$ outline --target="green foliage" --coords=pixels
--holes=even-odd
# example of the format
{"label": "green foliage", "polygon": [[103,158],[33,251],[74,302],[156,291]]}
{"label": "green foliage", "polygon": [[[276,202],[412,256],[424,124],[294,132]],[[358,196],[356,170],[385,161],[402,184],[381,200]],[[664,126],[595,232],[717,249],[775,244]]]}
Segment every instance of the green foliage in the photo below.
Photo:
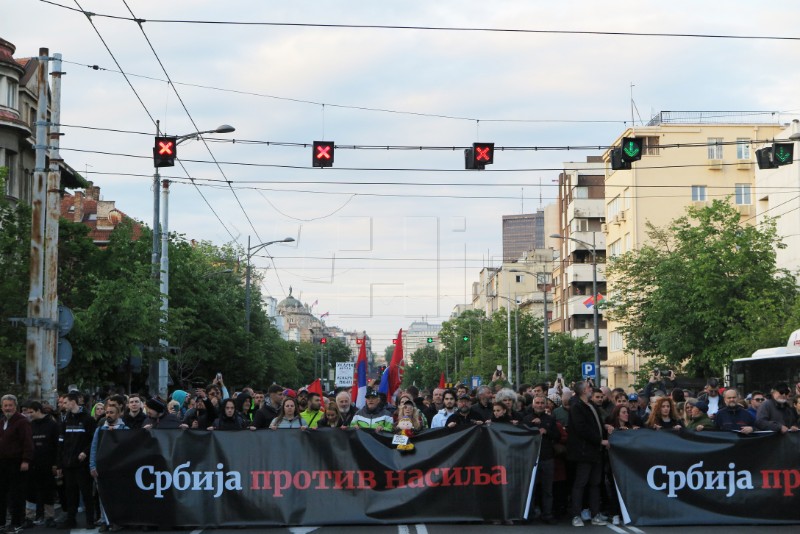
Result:
{"label": "green foliage", "polygon": [[662,357],[665,364],[675,368],[684,366],[689,373],[699,376],[719,376],[731,359],[750,355],[757,348],[784,344],[787,336],[794,328],[791,318],[797,303],[795,281],[789,273],[776,267],[775,249],[782,246],[776,234],[774,221],[768,220],[757,226],[742,225],[738,211],[728,203],[717,200],[711,206],[700,208],[688,207],[686,215],[675,220],[666,228],[649,227],[650,244],[614,259],[608,267],[608,276],[617,282],[606,312],[607,317],[621,323],[620,330],[626,341],[627,349],[639,351],[643,356]]}

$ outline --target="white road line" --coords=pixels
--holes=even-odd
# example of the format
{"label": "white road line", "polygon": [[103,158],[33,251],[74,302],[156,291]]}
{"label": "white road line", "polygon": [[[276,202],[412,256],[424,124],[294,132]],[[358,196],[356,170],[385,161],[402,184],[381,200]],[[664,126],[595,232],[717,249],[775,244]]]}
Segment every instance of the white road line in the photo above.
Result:
{"label": "white road line", "polygon": [[644,531],[633,526],[627,526],[628,529],[636,533],[637,534],[645,534],[645,532]]}
{"label": "white road line", "polygon": [[[307,534],[320,528],[322,528],[318,526],[315,526],[311,527],[291,527],[287,530],[293,534]],[[193,534],[195,533],[190,533]]]}
{"label": "white road line", "polygon": [[611,524],[608,524],[607,527],[608,528],[618,533],[623,534],[628,534],[626,533],[628,532],[621,528]]}
{"label": "white road line", "polygon": [[398,525],[398,534],[411,534],[407,525]]}
{"label": "white road line", "polygon": [[417,533],[418,534],[428,534],[427,527],[423,524],[419,524],[415,525],[415,526]]}
{"label": "white road line", "polygon": [[190,534],[201,534],[203,530],[202,529],[198,529],[190,532]]}

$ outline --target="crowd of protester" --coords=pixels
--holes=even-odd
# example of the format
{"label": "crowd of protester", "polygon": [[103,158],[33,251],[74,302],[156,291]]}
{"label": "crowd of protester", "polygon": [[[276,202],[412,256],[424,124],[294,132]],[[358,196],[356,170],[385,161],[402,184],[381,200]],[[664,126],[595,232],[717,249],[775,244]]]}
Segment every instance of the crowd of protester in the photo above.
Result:
{"label": "crowd of protester", "polygon": [[[619,523],[620,508],[608,458],[609,436],[616,431],[702,432],[730,431],[743,433],[797,431],[800,424],[800,383],[793,390],[785,383],[776,384],[769,392],[753,391],[743,398],[736,390],[723,388],[712,378],[701,392],[680,388],[673,373],[652,375],[646,387],[638,392],[594,387],[590,380],[566,385],[558,378],[554,384],[523,384],[515,392],[501,373],[496,373],[491,383],[472,390],[463,385],[422,391],[413,385],[388,400],[374,384],[365,391],[363,407],[357,408],[347,387],[323,395],[304,387],[297,390],[275,384],[263,391],[247,387],[231,395],[219,374],[209,386],[192,391],[174,390],[168,399],[111,393],[99,403],[74,390],[60,396],[55,407],[32,399],[20,404],[14,395],[2,396],[3,424],[0,428],[0,502],[7,503],[3,508],[4,533],[17,534],[24,528],[43,525],[66,529],[76,528],[78,513],[84,511],[86,528],[100,527],[100,532],[121,530],[107,520],[96,490],[98,441],[103,432],[142,429],[191,429],[211,431],[246,431],[294,429],[309,431],[324,427],[346,430],[360,429],[379,432],[423,432],[430,428],[451,431],[474,425],[524,425],[542,436],[535,492],[537,499],[534,518],[552,525],[561,517],[571,517],[572,525]],[[62,512],[57,523],[54,503],[59,502]]]}

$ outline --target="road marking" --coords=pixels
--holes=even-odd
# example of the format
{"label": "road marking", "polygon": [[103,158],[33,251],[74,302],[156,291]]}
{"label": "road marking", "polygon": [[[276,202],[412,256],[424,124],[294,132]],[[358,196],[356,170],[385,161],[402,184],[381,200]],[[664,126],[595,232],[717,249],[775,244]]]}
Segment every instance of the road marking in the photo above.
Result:
{"label": "road marking", "polygon": [[645,532],[644,531],[633,526],[627,526],[628,529],[638,534],[645,534]]}
{"label": "road marking", "polygon": [[[322,528],[318,526],[313,526],[315,527],[290,527],[289,530],[292,534],[307,534],[316,530],[320,528]],[[195,533],[190,533],[193,534]]]}
{"label": "road marking", "polygon": [[428,534],[428,532],[426,526],[423,524],[416,524],[415,527],[417,531],[417,534]]}
{"label": "road marking", "polygon": [[625,534],[628,532],[621,528],[611,524],[607,524],[606,527],[618,533]]}
{"label": "road marking", "polygon": [[398,534],[411,534],[407,525],[398,525]]}
{"label": "road marking", "polygon": [[202,529],[198,529],[190,532],[190,534],[201,534],[203,530]]}

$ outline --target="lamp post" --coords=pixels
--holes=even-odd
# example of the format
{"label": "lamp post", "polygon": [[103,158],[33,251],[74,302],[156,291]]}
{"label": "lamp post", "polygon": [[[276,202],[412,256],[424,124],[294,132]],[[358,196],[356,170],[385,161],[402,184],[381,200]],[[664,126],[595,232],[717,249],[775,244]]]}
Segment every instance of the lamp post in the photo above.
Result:
{"label": "lamp post", "polygon": [[594,360],[597,384],[598,388],[601,383],[601,373],[599,345],[599,330],[597,280],[597,262],[596,239],[596,232],[592,231],[593,240],[591,244],[579,239],[570,237],[563,236],[559,234],[551,234],[550,238],[570,240],[583,245],[589,249],[592,255],[593,292],[593,317],[594,339]]}
{"label": "lamp post", "polygon": [[[514,317],[516,349],[515,356],[515,374],[517,382],[516,385],[517,390],[519,386],[520,366],[519,354],[518,331],[518,305],[516,301],[516,294],[513,302],[511,298],[500,295],[496,296],[503,299],[510,303],[514,302],[515,306]],[[507,311],[508,339],[508,365],[509,375],[508,380],[510,384],[512,380],[511,375],[511,352],[510,329],[511,319],[510,306]],[[513,270],[509,272],[514,272]]]}
{"label": "lamp post", "polygon": [[[168,245],[169,234],[168,223],[168,210],[169,180],[163,180],[162,189],[164,207],[163,214],[159,204],[159,184],[160,174],[156,166],[154,177],[154,206],[153,247],[153,275],[159,282],[162,303],[161,308],[162,313],[161,322],[166,323],[167,317],[169,294],[169,268]],[[215,129],[195,132],[176,137],[176,146],[189,139],[197,139],[204,133],[227,133],[235,131],[235,127],[224,124]],[[159,339],[159,345],[166,348],[169,342],[165,339]],[[163,228],[159,235],[159,214],[162,214],[162,224]],[[159,255],[159,240],[160,242],[161,250]],[[160,262],[160,273],[158,266]]]}
{"label": "lamp post", "polygon": [[538,284],[540,279],[540,275],[544,276],[542,283],[543,287],[544,308],[543,311],[543,347],[544,353],[545,375],[549,374],[550,370],[549,361],[549,339],[548,306],[547,273],[534,273],[529,271],[518,269],[511,269],[510,272],[525,273],[536,277]]}
{"label": "lamp post", "polygon": [[251,293],[251,282],[250,259],[254,254],[270,245],[278,243],[285,243],[294,242],[295,238],[287,237],[281,240],[275,240],[258,244],[254,246],[250,247],[250,236],[248,236],[247,258],[246,271],[246,285],[245,322],[246,332],[250,332]]}

